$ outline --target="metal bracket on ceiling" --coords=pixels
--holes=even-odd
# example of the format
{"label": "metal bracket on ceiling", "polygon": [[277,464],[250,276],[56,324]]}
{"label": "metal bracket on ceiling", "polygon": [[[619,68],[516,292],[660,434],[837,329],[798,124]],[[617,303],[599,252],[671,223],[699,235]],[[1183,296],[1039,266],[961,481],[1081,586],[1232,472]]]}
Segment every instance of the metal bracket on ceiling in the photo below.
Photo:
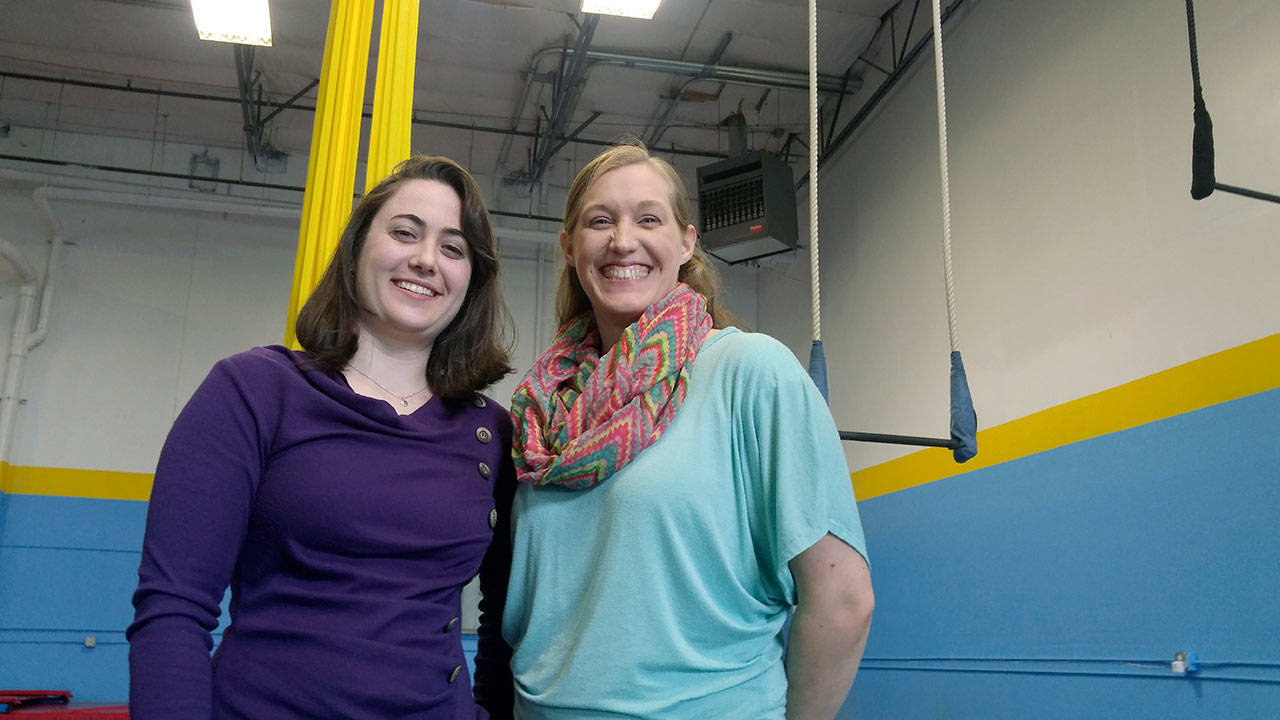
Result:
{"label": "metal bracket on ceiling", "polygon": [[[267,124],[282,111],[290,108],[300,98],[319,84],[319,78],[315,79],[283,103],[272,103],[264,99],[265,90],[261,80],[261,72],[254,69],[254,50],[253,46],[235,45],[234,50],[238,87],[246,141],[256,169],[264,173],[279,173],[285,171],[288,155],[279,150],[265,137]],[[263,116],[263,108],[275,106],[269,113]]]}
{"label": "metal bracket on ceiling", "polygon": [[550,159],[573,137],[599,116],[598,112],[570,134],[565,135],[565,128],[575,110],[585,84],[586,54],[599,21],[600,15],[590,14],[583,23],[571,53],[567,44],[562,52],[561,67],[554,85],[552,107],[545,130],[534,142],[533,159],[530,167],[529,182],[531,188],[539,182],[549,164]]}
{"label": "metal bracket on ceiling", "polygon": [[705,64],[702,72],[698,75],[685,81],[677,92],[673,93],[669,103],[660,118],[650,124],[648,133],[644,140],[645,144],[650,147],[657,147],[662,137],[670,126],[670,121],[676,108],[684,98],[685,91],[694,82],[710,77],[714,69],[733,38],[732,32],[725,32]]}

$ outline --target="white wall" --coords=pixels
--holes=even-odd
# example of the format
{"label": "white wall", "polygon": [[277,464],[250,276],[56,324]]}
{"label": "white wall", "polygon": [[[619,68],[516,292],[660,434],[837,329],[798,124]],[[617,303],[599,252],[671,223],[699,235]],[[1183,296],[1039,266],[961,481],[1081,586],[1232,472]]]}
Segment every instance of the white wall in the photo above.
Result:
{"label": "white wall", "polygon": [[[215,360],[254,345],[281,343],[297,238],[296,221],[60,200],[50,202],[67,240],[52,308],[50,336],[29,357],[10,463],[18,465],[151,472],[167,429]],[[516,346],[513,360],[518,372],[494,386],[489,393],[506,402],[523,373],[554,333],[553,306],[561,256],[554,244],[500,239],[502,287],[515,321]],[[30,183],[0,183],[0,235],[17,244],[39,273],[43,274],[49,230],[32,205]],[[729,289],[744,308],[740,313],[747,322],[754,322],[754,303],[749,293],[753,272],[738,269],[728,273],[738,286]],[[6,334],[12,324],[18,285],[8,269],[0,288],[0,326]]]}
{"label": "white wall", "polygon": [[125,208],[55,200],[50,205],[64,227],[67,241],[52,305],[48,338],[29,358],[11,464],[151,473],[169,424],[216,359],[255,344],[281,342],[289,287],[276,281],[291,274],[293,262],[292,227],[285,221],[266,219],[249,220],[170,210]]}
{"label": "white wall", "polygon": [[[28,358],[8,461],[12,465],[151,473],[172,421],[216,360],[249,347],[282,342],[297,239],[297,220],[55,199],[50,205],[67,238],[51,307],[49,336]],[[554,294],[562,262],[553,231],[542,231],[552,242],[530,240],[529,222],[518,233],[498,231],[502,289],[514,320],[514,373],[487,391],[505,404],[522,376],[554,334]],[[51,230],[31,199],[36,186],[77,187],[86,183],[130,196],[153,191],[143,187],[95,181],[105,174],[81,169],[43,175],[28,169],[0,171],[0,237],[16,245],[43,278]],[[57,142],[66,154],[92,149],[92,157],[122,165],[139,157],[138,142],[63,133]],[[724,268],[730,308],[748,325],[755,323],[754,269]],[[19,284],[11,268],[0,267],[0,337],[8,338],[14,320]],[[235,189],[245,208],[260,199],[288,200],[288,192]],[[160,181],[165,193],[201,200],[228,198],[182,191],[186,181]],[[464,601],[463,629],[474,632],[476,587],[469,586]],[[531,212],[557,216],[564,191],[552,188],[546,205]],[[10,138],[10,144],[39,143],[20,131]],[[170,148],[171,159],[195,150]],[[489,187],[492,179],[480,176],[481,187]],[[166,171],[187,172],[176,165]]]}
{"label": "white wall", "polygon": [[[1120,3],[970,0],[950,23],[946,39],[954,254],[960,337],[982,427],[987,427],[1277,331],[1280,207],[1219,192],[1199,203],[1189,200],[1190,82],[1183,8],[1151,0]],[[289,222],[54,202],[69,239],[50,337],[30,358],[11,462],[22,465],[150,471],[171,418],[215,359],[251,345],[280,341],[296,231]],[[932,62],[928,53],[820,174],[824,326],[834,413],[844,429],[927,435],[947,434],[947,352]],[[1280,52],[1274,42],[1280,5],[1262,0],[1202,0],[1197,4],[1202,77],[1215,125],[1218,177],[1232,184],[1280,193]],[[760,269],[725,268],[729,306],[749,325],[784,339],[804,361],[810,343],[808,261],[804,252],[764,260]],[[533,242],[502,242],[504,286],[519,332],[515,363],[522,372],[552,333],[550,315],[560,253],[545,246],[540,287]],[[20,245],[38,270],[43,268],[47,231],[30,202],[31,185],[0,183],[0,235]],[[910,451],[896,446],[848,444],[851,467],[864,467]],[[10,329],[17,284],[7,273],[0,287],[0,331]],[[557,216],[563,189],[552,188],[536,212]],[[119,142],[60,134],[59,148]],[[192,148],[168,149],[165,169],[177,171]],[[518,380],[512,376],[491,391],[504,399]],[[123,163],[121,153],[102,149],[101,158]],[[9,143],[26,142],[17,128]]]}
{"label": "white wall", "polygon": [[[960,343],[982,429],[1280,331],[1280,205],[1217,192],[1199,203],[1189,199],[1192,96],[1184,5],[1154,0],[1029,2],[969,0],[944,33],[950,159],[952,232]],[[948,430],[948,346],[941,253],[941,212],[932,52],[928,52],[821,173],[819,190],[824,330],[833,411],[842,429],[946,437]],[[1264,0],[1200,0],[1196,5],[1202,82],[1214,125],[1219,181],[1280,195],[1280,3]],[[796,317],[808,317],[807,259],[802,256],[760,270],[761,329],[785,339],[802,358],[808,354],[808,327],[796,328]],[[905,454],[914,448],[852,443],[845,445],[854,470]]]}

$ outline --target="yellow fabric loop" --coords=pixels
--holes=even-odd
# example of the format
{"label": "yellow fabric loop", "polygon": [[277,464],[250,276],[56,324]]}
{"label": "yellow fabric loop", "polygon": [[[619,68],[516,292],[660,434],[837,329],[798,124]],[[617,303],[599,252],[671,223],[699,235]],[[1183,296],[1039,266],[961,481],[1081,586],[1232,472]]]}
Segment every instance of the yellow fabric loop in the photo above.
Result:
{"label": "yellow fabric loop", "polygon": [[365,188],[366,192],[392,171],[397,164],[410,155],[413,93],[419,8],[419,0],[384,0],[376,80],[366,173]]}
{"label": "yellow fabric loop", "polygon": [[375,0],[333,0],[331,7],[308,168],[297,255],[286,324],[285,345],[299,348],[294,331],[294,324],[299,310],[318,282],[332,254],[352,205],[369,49]]}

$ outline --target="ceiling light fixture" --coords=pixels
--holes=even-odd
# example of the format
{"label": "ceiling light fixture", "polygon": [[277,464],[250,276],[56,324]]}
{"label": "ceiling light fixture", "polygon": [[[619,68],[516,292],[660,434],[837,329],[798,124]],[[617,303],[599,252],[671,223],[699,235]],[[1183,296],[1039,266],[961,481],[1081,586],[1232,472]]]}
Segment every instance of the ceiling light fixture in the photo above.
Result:
{"label": "ceiling light fixture", "polygon": [[643,19],[651,19],[655,13],[661,0],[583,0],[581,10],[585,13],[604,14]]}
{"label": "ceiling light fixture", "polygon": [[272,38],[268,0],[190,0],[199,38],[206,40],[264,46],[272,46]]}

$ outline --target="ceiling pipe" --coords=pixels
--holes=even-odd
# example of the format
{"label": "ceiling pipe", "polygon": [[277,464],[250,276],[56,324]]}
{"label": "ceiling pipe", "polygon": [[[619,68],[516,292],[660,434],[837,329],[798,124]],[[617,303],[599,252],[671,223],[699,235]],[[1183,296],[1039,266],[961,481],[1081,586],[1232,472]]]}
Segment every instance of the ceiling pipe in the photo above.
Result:
{"label": "ceiling pipe", "polygon": [[[570,118],[575,112],[587,79],[587,69],[590,65],[590,61],[584,61],[584,51],[588,51],[600,16],[591,13],[584,23],[574,46],[564,48],[562,67],[554,87],[552,108],[546,132],[542,138],[534,141],[535,152],[530,172],[530,185],[538,184],[551,159],[572,136],[565,137],[565,130]],[[561,136],[566,139],[558,144],[554,144]]]}
{"label": "ceiling pipe", "polygon": [[99,190],[60,188],[48,188],[48,198],[55,199],[129,206],[191,211],[286,220],[300,220],[302,208],[276,205],[261,205],[242,202],[114,192]]}
{"label": "ceiling pipe", "polygon": [[[167,97],[174,97],[203,101],[240,104],[238,98],[196,93],[183,92],[43,76],[0,70],[0,78],[12,78],[39,82]],[[521,131],[517,129],[532,83],[536,78],[529,77],[510,128],[488,126],[423,118],[416,115],[410,120],[413,125],[504,135],[504,147],[498,169],[505,165],[512,137],[537,138],[539,133],[531,131]],[[288,109],[314,113],[316,109],[313,105],[298,104],[292,100],[285,102],[269,101],[264,99],[259,104],[263,107],[270,107],[280,110]],[[675,155],[716,159],[724,159],[724,153],[676,148],[668,148],[663,151]],[[612,141],[578,137],[568,138],[572,143],[603,147],[612,146]],[[243,182],[239,184],[261,187],[278,187],[270,184]],[[370,117],[372,112],[364,111],[362,117]],[[561,48],[550,48],[555,52],[560,52]],[[7,159],[28,159],[17,157],[11,157]]]}
{"label": "ceiling pipe", "polygon": [[[809,82],[807,73],[702,63],[640,56],[615,52],[587,49],[584,54],[588,63],[620,66],[632,69],[689,76],[701,76],[706,79],[719,80],[741,85],[802,90],[808,90]],[[826,92],[841,92],[843,77],[818,74],[818,90]],[[555,48],[558,53],[565,49]],[[567,52],[574,53],[570,47]]]}
{"label": "ceiling pipe", "polygon": [[[154,194],[155,188],[145,188],[146,192],[127,192],[103,189],[104,184],[119,188],[119,183],[62,175],[54,175],[0,167],[0,180],[40,185],[41,195],[45,200],[58,200],[81,201],[137,207],[151,207],[167,209],[205,212],[298,221],[301,215],[301,205],[288,203],[266,203],[248,198],[213,199],[203,194],[197,197],[186,197],[175,194]],[[54,178],[61,184],[57,186],[47,184]],[[46,213],[46,218],[51,224],[57,220]],[[213,181],[234,184],[234,180],[215,180]],[[279,185],[279,189],[296,189]]]}
{"label": "ceiling pipe", "polygon": [[[902,59],[863,104],[835,138],[829,141],[819,157],[818,164],[820,170],[823,166],[865,121],[912,66],[924,49],[932,43],[932,29],[930,29]],[[964,4],[966,0],[953,0],[952,4],[940,13],[940,25],[944,27],[949,18]],[[797,193],[809,183],[809,175],[807,171],[794,186]],[[904,37],[904,49],[906,41]]]}
{"label": "ceiling pipe", "polygon": [[[703,80],[718,80],[734,84],[773,88],[807,90],[809,81],[807,73],[728,66],[649,57],[606,51],[587,49],[582,53],[588,64],[583,73],[596,64],[606,64],[646,71],[680,75]],[[518,129],[534,85],[544,74],[539,72],[539,68],[545,59],[563,54],[572,55],[576,50],[557,45],[538,50],[531,58],[529,68],[524,74],[524,85],[501,149],[495,171],[497,176],[506,165],[513,137],[532,133],[521,133]],[[861,82],[847,83],[842,76],[818,75],[818,87],[820,91],[850,94],[860,90]]]}
{"label": "ceiling pipe", "polygon": [[[645,144],[650,147],[655,147],[668,128],[668,124],[678,106],[684,98],[685,92],[690,85],[704,77],[701,75],[694,78],[688,78],[674,94],[662,115],[646,129]],[[733,38],[732,32],[726,32],[721,38],[705,65],[707,69],[717,64]]]}

